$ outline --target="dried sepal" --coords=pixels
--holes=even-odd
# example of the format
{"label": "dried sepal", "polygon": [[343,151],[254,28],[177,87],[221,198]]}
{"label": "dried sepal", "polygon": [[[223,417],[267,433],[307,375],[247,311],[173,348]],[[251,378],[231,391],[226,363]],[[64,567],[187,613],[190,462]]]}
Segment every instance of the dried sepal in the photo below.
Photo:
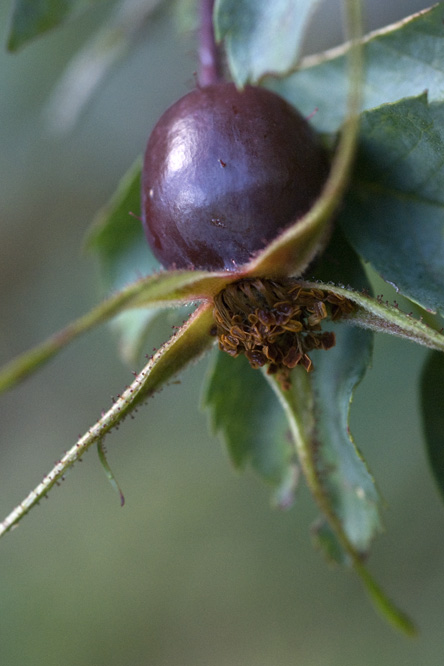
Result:
{"label": "dried sepal", "polygon": [[336,321],[342,314],[349,314],[353,309],[353,304],[345,298],[317,288],[306,288],[295,279],[289,278],[277,280],[255,278],[241,280],[230,284],[215,296],[214,303],[215,334],[219,337],[219,348],[234,357],[244,354],[254,369],[268,365],[268,373],[277,375],[283,388],[288,389],[290,385],[290,370],[300,364],[309,372],[314,368],[309,352],[316,349],[328,350],[335,345],[335,333],[328,331],[322,331],[321,322],[328,317]]}

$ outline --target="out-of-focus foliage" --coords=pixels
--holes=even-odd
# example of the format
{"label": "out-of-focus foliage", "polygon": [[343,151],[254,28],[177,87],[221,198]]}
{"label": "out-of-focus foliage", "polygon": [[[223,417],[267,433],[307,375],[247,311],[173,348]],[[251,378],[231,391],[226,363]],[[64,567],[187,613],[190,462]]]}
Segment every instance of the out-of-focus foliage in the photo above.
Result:
{"label": "out-of-focus foliage", "polygon": [[[365,47],[367,55],[369,83],[365,88],[365,103],[367,110],[363,118],[363,124],[361,136],[361,145],[357,160],[357,166],[352,186],[352,192],[344,212],[342,213],[343,227],[352,241],[355,247],[364,259],[370,259],[382,276],[394,283],[406,294],[414,300],[431,309],[437,310],[443,304],[440,300],[442,293],[442,263],[440,259],[443,252],[440,234],[441,220],[439,209],[440,203],[440,184],[439,179],[440,169],[436,167],[438,158],[441,151],[440,121],[441,105],[441,88],[440,83],[442,76],[441,58],[439,56],[442,43],[439,38],[440,14],[443,9],[443,2],[438,7],[411,21],[399,26],[395,29],[384,34],[374,36],[367,41]],[[357,545],[362,539],[362,550],[366,550],[373,534],[379,527],[379,517],[375,508],[378,498],[371,479],[364,464],[356,454],[352,441],[349,437],[348,428],[348,409],[352,390],[355,384],[362,376],[368,361],[368,333],[351,329],[347,329],[350,334],[350,338],[339,330],[338,345],[335,351],[339,356],[339,361],[333,359],[332,363],[327,363],[327,357],[321,360],[318,366],[319,370],[318,374],[314,377],[313,384],[317,399],[321,399],[325,407],[324,415],[320,414],[319,420],[323,441],[331,444],[333,442],[345,444],[353,454],[351,467],[341,467],[345,457],[335,458],[341,448],[328,446],[320,449],[320,462],[326,476],[330,475],[329,491],[337,503],[336,507],[343,522],[348,525],[349,531]],[[310,66],[287,79],[283,78],[271,84],[288,97],[291,101],[296,102],[303,96],[303,104],[308,106],[307,115],[318,105],[319,110],[313,119],[314,124],[324,130],[335,133],[339,130],[345,116],[343,103],[346,79],[343,53],[328,59],[324,62],[318,59],[314,64],[310,61]],[[248,430],[248,425],[253,419],[250,414],[255,412],[254,422],[258,421],[257,413],[261,410],[260,404],[264,399],[261,389],[255,396],[259,401],[251,406],[251,410],[239,415],[244,417],[244,423],[241,418],[235,421],[231,433],[225,426],[225,434],[229,442],[231,456],[240,467],[248,460],[252,461],[253,465],[266,479],[274,481],[279,477],[280,483],[283,479],[288,482],[294,480],[291,474],[293,469],[287,457],[288,451],[287,441],[281,435],[277,440],[279,448],[270,453],[266,446],[269,432],[274,432],[276,423],[280,436],[283,429],[281,417],[277,411],[273,409],[269,416],[263,409],[264,425],[259,438],[255,439]],[[270,3],[264,3],[262,15],[260,9],[260,3],[236,3],[236,12],[242,6],[254,11],[255,16],[245,23],[247,30],[254,38],[248,43],[244,40],[236,40],[236,35],[229,34],[230,27],[226,22],[228,14],[223,15],[223,9],[229,7],[230,3],[226,0],[218,3],[218,10],[222,27],[221,34],[224,30],[227,37],[229,60],[234,77],[240,82],[244,82],[249,77],[255,81],[270,71],[277,71],[271,60],[273,49],[268,48],[273,43],[263,39],[262,26],[273,26],[275,32],[275,20],[279,20],[279,12],[285,9],[286,3],[275,3],[270,11]],[[128,257],[131,252],[133,257],[137,254],[140,258],[140,265],[142,270],[147,272],[151,271],[150,260],[147,253],[142,252],[142,247],[144,240],[135,222],[131,229],[131,240],[125,248],[120,242],[118,248],[114,243],[116,228],[119,236],[124,226],[120,230],[118,222],[121,215],[125,214],[125,230],[130,227],[128,217],[125,212],[126,207],[136,214],[137,191],[138,187],[138,174],[137,169],[133,173],[133,178],[128,189],[123,193],[123,197],[113,199],[113,205],[109,212],[109,215],[105,214],[102,229],[103,235],[97,232],[96,240],[101,238],[98,243],[102,250],[108,250],[101,254],[109,271],[109,281],[107,285],[107,289],[119,286],[128,280]],[[104,33],[99,32],[99,41],[90,42],[94,47],[87,46],[81,58],[75,62],[79,65],[76,76],[82,72],[87,72],[92,85],[88,91],[81,76],[71,78],[70,88],[59,87],[59,100],[63,98],[63,90],[70,90],[71,99],[75,100],[75,85],[71,85],[76,79],[85,94],[84,100],[89,99],[91,93],[97,89],[97,83],[103,79],[103,75],[130,44],[135,43],[134,36],[140,32],[134,29],[140,27],[133,22],[128,30],[118,34],[120,28],[124,26],[124,20],[120,24],[112,19]],[[424,390],[424,396],[423,400],[425,419],[425,430],[428,438],[429,454],[438,482],[442,485],[441,457],[439,455],[439,447],[442,436],[440,399],[439,388],[444,381],[444,372],[439,362],[429,361],[425,371],[423,384]],[[13,26],[9,43],[10,48],[17,49],[29,39],[33,38],[37,32],[44,32],[66,18],[74,10],[74,17],[81,4],[86,6],[86,2],[64,4],[60,1],[56,9],[50,3],[43,2],[33,3],[32,11],[41,11],[39,18],[40,23],[35,20],[31,28],[23,23],[26,11],[29,20],[33,15],[29,9],[30,5],[23,0],[17,0],[13,15]],[[361,448],[365,448],[361,443],[366,441],[365,436],[369,434],[369,428],[372,429],[367,441],[366,454],[370,453],[370,458],[373,458],[373,448],[383,438],[394,446],[398,437],[402,439],[401,435],[403,424],[395,422],[395,425],[387,423],[387,427],[380,432],[378,438],[379,412],[370,410],[372,418],[369,418],[368,405],[366,410],[361,404],[362,412],[357,412],[361,420],[361,428],[352,428],[353,432],[357,434],[357,440]],[[158,654],[153,646],[156,641],[156,635],[152,635],[149,646],[145,648],[151,660],[154,654],[158,659],[159,665],[164,659],[164,663],[183,663],[183,652],[179,651],[176,655],[162,648]],[[294,43],[291,51],[289,38],[290,30],[283,29],[280,33],[281,39],[279,43],[279,48],[284,50],[288,57],[278,59],[285,64],[284,70],[294,63],[299,44],[299,39],[295,49]],[[256,652],[251,646],[255,641],[251,640],[245,643],[247,652],[252,651],[251,663],[260,664],[260,659],[264,659],[264,663],[269,663],[270,655],[267,656],[266,647],[274,644],[272,638],[276,638],[274,631],[267,635],[266,628],[265,633],[270,639],[267,644],[264,640],[261,650]],[[136,331],[131,332],[129,328],[129,319],[119,322],[131,333],[128,337],[129,355],[133,358],[136,350],[140,347],[141,334],[139,327],[141,322],[140,317],[136,314]],[[190,662],[196,663],[196,654],[204,654],[202,663],[207,663],[210,652],[206,653],[202,647],[200,632],[193,625],[192,632],[196,639],[196,649],[184,653],[189,655]],[[219,430],[223,430],[220,423],[224,421],[228,422],[230,415],[230,410],[226,409],[224,415],[221,409],[220,390],[219,397],[213,404],[213,415],[215,423]],[[181,445],[192,447],[196,443],[192,435],[186,443],[184,442],[188,413],[184,412],[181,417],[178,430],[176,434]],[[402,654],[402,650],[389,648],[387,652],[387,657],[394,665],[397,659],[403,657],[403,661],[398,662],[406,665],[414,651]],[[164,405],[165,413],[156,422],[160,428],[162,421],[171,421],[173,415],[176,411],[176,404],[172,410],[170,401]],[[368,523],[361,516],[357,518],[356,506],[361,506],[363,502],[368,508],[374,511]],[[150,419],[147,412],[140,420],[146,419],[147,426],[141,429],[144,437],[147,441],[147,447],[150,443],[150,434],[154,419]],[[256,552],[248,552],[247,546],[245,558],[258,576],[263,581],[265,577],[260,575],[261,567],[256,564],[252,565]],[[163,623],[162,607],[163,593],[162,591],[157,598],[158,602],[153,617],[156,622]],[[201,589],[196,582],[206,566],[194,567],[190,566],[194,573],[190,585],[194,590]],[[390,183],[396,196],[388,196],[387,192],[382,192],[380,187],[381,183],[386,182],[385,177],[388,173],[390,177]],[[431,665],[435,663],[434,659],[439,652],[439,647],[436,647],[434,654],[427,655],[425,647],[421,654],[421,663],[426,664],[429,657]],[[235,372],[227,370],[227,376],[223,378],[222,385],[230,386],[230,381],[236,381],[237,367]],[[433,104],[428,104],[425,96],[417,96],[422,93],[424,86],[424,78],[430,81],[429,94],[429,101],[433,99]],[[352,367],[347,367],[343,361],[345,353],[356,349],[356,355],[351,357]],[[417,478],[417,464],[410,466],[411,474],[404,483],[410,483]],[[230,647],[224,639],[220,654],[226,649],[231,663],[237,656],[230,652]],[[170,511],[166,510],[162,519],[163,525],[159,527],[159,533],[171,517],[173,510],[170,506]],[[159,486],[156,493],[149,496],[155,504],[163,494],[164,488]],[[348,284],[346,274],[338,274],[333,277],[323,277]],[[285,663],[286,658],[290,664],[296,650],[292,649],[289,655],[283,653],[279,663]],[[173,612],[177,611],[178,588],[180,584],[175,587],[172,604]],[[180,620],[176,626],[176,630],[178,634],[183,630],[185,636],[187,623]],[[145,18],[151,17],[151,9],[156,3],[145,3]],[[95,644],[93,639],[89,644],[88,660],[95,649],[99,654],[99,649]],[[182,542],[184,536],[179,529],[177,541],[172,536],[173,548]],[[372,658],[370,650],[363,649],[358,654],[365,654],[365,658],[370,666]],[[358,482],[354,485],[353,480],[357,468],[362,482],[362,473],[365,477],[365,483]],[[319,529],[317,535],[326,545],[326,533],[323,529]],[[406,234],[404,224],[395,224],[395,222],[408,220],[410,233]],[[124,546],[134,540],[131,535],[127,535],[121,542]],[[385,237],[384,249],[389,254],[385,255],[381,250],[381,246],[376,242]],[[193,505],[192,513],[194,517],[202,508],[202,504],[198,503],[197,507]],[[116,620],[115,631],[109,631],[110,635],[121,633],[121,627]],[[316,3],[305,2],[303,10],[311,10]],[[331,659],[331,641],[329,641],[326,649],[330,665]],[[236,503],[233,502],[228,511],[228,517],[236,511]],[[316,664],[322,664],[323,657],[320,650],[316,657]],[[394,392],[389,390],[390,383],[387,381],[387,399],[392,398]],[[211,655],[212,663],[216,663],[219,655],[212,650]],[[78,112],[77,110],[69,122],[65,124],[65,129],[72,126],[72,118],[77,118]],[[196,600],[191,593],[194,601],[190,604],[204,601],[205,594],[202,590],[202,597]],[[144,547],[140,551],[142,559],[144,554],[150,547],[144,542]],[[403,382],[399,382],[398,393],[407,389]],[[411,261],[412,253],[412,248],[422,250],[415,254],[415,261]],[[427,169],[430,177],[417,178],[418,171],[424,175]],[[365,174],[367,178],[364,184],[359,180],[358,174]],[[393,233],[388,239],[383,235],[388,227]],[[399,100],[406,90],[411,99]],[[278,550],[280,543],[287,543],[285,539],[281,542],[276,538],[274,544]],[[346,472],[352,471],[352,482],[348,484],[350,478],[347,473],[342,475],[344,468]],[[424,225],[419,228],[416,222],[419,217],[424,221]],[[371,230],[371,235],[362,233],[362,225],[365,221],[365,231]],[[404,591],[406,596],[413,593],[410,587],[406,587]],[[144,616],[143,610],[145,601],[140,600],[141,616]],[[269,66],[264,65],[261,57],[268,58]],[[165,466],[165,479],[172,466]],[[129,6],[129,2],[118,4],[117,8]],[[98,46],[105,44],[106,48],[102,52],[101,48],[95,49],[94,45]],[[63,420],[60,426],[61,434],[65,436]],[[201,523],[196,520],[195,529],[199,532]],[[137,623],[133,620],[132,629],[138,634],[138,627],[134,628]],[[192,608],[189,614],[188,609],[184,612],[183,617],[192,615]],[[260,26],[257,31],[250,31],[252,25]],[[248,520],[254,520],[254,511],[248,515]],[[270,573],[270,567],[263,568],[273,577],[278,574]],[[207,626],[205,634],[212,634],[211,627]],[[176,484],[180,484],[182,476],[175,477]],[[5,663],[14,663],[8,654]],[[415,580],[419,580],[421,576],[426,579],[426,573],[421,573]],[[57,107],[57,96],[55,96],[53,104],[53,108]],[[336,559],[341,560],[341,555],[336,549]],[[328,533],[329,545],[332,546],[331,533]],[[380,471],[384,474],[386,467],[384,462]],[[258,633],[257,627],[252,635],[257,639]],[[112,649],[110,655],[106,662],[111,664],[112,654]],[[213,378],[213,392],[218,388]],[[218,550],[217,543],[213,550],[213,557]],[[256,574],[251,580],[251,584],[256,584]],[[343,658],[344,650],[338,650],[338,654]],[[331,89],[332,95],[324,94],[327,89]],[[402,457],[404,465],[407,455],[403,452]],[[220,626],[219,618],[215,618],[215,625]],[[112,37],[112,30],[115,30],[116,42]],[[95,79],[91,75],[95,70],[98,74]],[[214,474],[213,482],[217,483],[218,476]],[[418,589],[412,599],[416,600],[419,592]],[[405,439],[411,434],[407,427]],[[350,659],[356,660],[357,650]],[[144,334],[147,322],[142,322]],[[353,497],[352,503],[347,503],[347,498]],[[416,169],[418,164],[422,164],[425,168]],[[247,47],[251,47],[250,52],[246,58]],[[263,378],[258,374],[257,380],[263,382]],[[392,462],[398,463],[400,457],[396,457]],[[221,585],[220,593],[223,598],[224,590]],[[105,35],[104,40],[100,43],[100,35]],[[98,368],[93,370],[96,374],[102,371]],[[335,429],[328,427],[332,424],[339,427]],[[83,534],[83,526],[80,527],[79,535]],[[291,633],[286,640],[291,644]],[[242,433],[240,439],[236,441],[237,434]],[[209,483],[206,477],[202,487]],[[110,234],[112,230],[111,246],[109,246]],[[378,106],[370,111],[368,106]],[[134,84],[140,85],[140,77]],[[319,101],[319,91],[322,91],[322,97]],[[283,27],[287,28],[291,26],[290,22]],[[409,495],[403,495],[404,500],[408,499]],[[240,570],[245,575],[247,568],[243,571],[241,566]],[[431,578],[428,584],[435,585]],[[382,76],[380,72],[385,72],[388,76]],[[116,566],[116,571],[120,572],[120,566]],[[434,541],[433,548],[439,549]],[[227,366],[231,359],[225,359]],[[354,647],[346,646],[352,652]],[[332,368],[336,368],[337,372],[332,373]],[[196,562],[200,559],[193,554]],[[418,87],[422,79],[422,89]],[[95,418],[95,413],[87,418]],[[401,537],[405,537],[405,532],[401,532]],[[125,651],[125,659],[130,652]],[[133,468],[137,471],[139,463]],[[175,456],[173,448],[171,458]],[[233,540],[232,548],[236,548],[235,544]],[[331,616],[328,616],[328,624],[331,620]],[[383,165],[384,173],[379,168]],[[221,366],[216,361],[216,368]],[[409,205],[404,204],[408,198]],[[144,619],[143,629],[147,623]],[[240,449],[236,449],[236,445],[240,445]],[[412,601],[412,606],[416,605],[415,601]],[[165,627],[169,620],[165,619]],[[366,639],[362,638],[362,646]],[[249,656],[243,661],[247,663]],[[402,358],[403,362],[405,356],[401,353]],[[432,360],[439,357],[431,356]],[[360,340],[355,345],[354,340]],[[355,492],[361,489],[363,493]],[[179,520],[175,530],[180,525]],[[123,234],[125,239],[130,237]],[[283,485],[284,490],[289,486]],[[20,22],[22,22],[22,26],[19,30]],[[374,84],[378,80],[378,87]],[[393,102],[388,106],[386,102]],[[340,410],[336,409],[340,403]],[[212,576],[208,574],[208,581]],[[23,663],[19,659],[16,663]],[[405,368],[406,375],[409,369]],[[221,496],[216,494],[220,501]],[[408,563],[402,566],[409,567]],[[128,494],[124,487],[126,497]],[[312,636],[316,634],[315,628]],[[238,49],[241,42],[242,48]],[[137,4],[133,2],[133,8]],[[150,10],[146,9],[150,4]],[[411,414],[405,414],[405,418]],[[202,433],[198,436],[202,439]],[[195,459],[199,461],[199,455]],[[111,466],[115,469],[115,463]],[[353,621],[353,615],[349,620]],[[415,201],[411,202],[412,196]],[[396,272],[391,274],[392,269]],[[333,543],[334,548],[338,545]],[[117,12],[114,17],[119,16]],[[287,477],[285,471],[289,472]],[[125,531],[124,525],[121,529]],[[374,167],[377,161],[378,166]],[[415,242],[411,243],[414,237]],[[139,258],[136,263],[139,265]],[[273,50],[277,54],[277,49]],[[384,162],[387,157],[388,162]],[[172,460],[171,465],[175,465]],[[347,479],[346,484],[343,479]],[[202,488],[202,498],[204,493]],[[436,541],[440,540],[436,536]],[[311,558],[307,557],[307,562]],[[125,590],[121,593],[125,595]],[[307,655],[311,654],[307,650]],[[137,655],[133,658],[137,660]],[[410,513],[408,518],[410,522]],[[103,568],[106,569],[106,563]],[[211,477],[211,473],[207,476]],[[220,494],[224,497],[224,493]],[[417,501],[421,501],[420,497]]]}

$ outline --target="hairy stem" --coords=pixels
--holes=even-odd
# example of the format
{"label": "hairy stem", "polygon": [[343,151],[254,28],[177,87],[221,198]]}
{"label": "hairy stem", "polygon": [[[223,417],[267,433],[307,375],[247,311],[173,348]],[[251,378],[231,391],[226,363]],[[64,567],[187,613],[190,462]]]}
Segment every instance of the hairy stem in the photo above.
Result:
{"label": "hairy stem", "polygon": [[196,271],[173,271],[155,274],[141,279],[113,295],[96,307],[38,345],[17,357],[0,369],[0,393],[13,387],[25,379],[47,362],[77,337],[99,325],[108,321],[125,309],[143,307],[165,307],[191,301],[209,300],[224,287],[229,279],[225,273],[212,273]]}
{"label": "hairy stem", "polygon": [[114,295],[86,314],[66,326],[32,349],[15,358],[0,369],[0,392],[11,389],[43,365],[76,338],[113,317],[125,308],[139,289],[132,284],[131,288]]}
{"label": "hairy stem", "polygon": [[214,342],[215,338],[210,335],[210,330],[213,324],[212,304],[203,304],[195,311],[184,325],[150,360],[134,380],[114,402],[112,406],[76,443],[56,464],[37,486],[0,524],[0,537],[15,525],[62,479],[69,468],[95,443],[102,442],[104,436],[171,379],[188,364],[203,354]]}

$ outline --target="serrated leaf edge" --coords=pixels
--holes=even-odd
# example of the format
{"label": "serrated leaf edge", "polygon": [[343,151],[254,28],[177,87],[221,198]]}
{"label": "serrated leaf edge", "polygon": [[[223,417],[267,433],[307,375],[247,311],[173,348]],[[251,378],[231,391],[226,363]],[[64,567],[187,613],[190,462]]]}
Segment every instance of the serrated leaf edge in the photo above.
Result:
{"label": "serrated leaf edge", "polygon": [[298,388],[304,392],[312,406],[307,409],[302,413],[296,401],[294,391],[284,391],[274,376],[265,375],[278,398],[287,418],[301,467],[308,485],[322,513],[327,520],[335,534],[341,547],[351,560],[353,567],[363,583],[366,590],[376,609],[395,627],[404,633],[411,636],[416,634],[416,628],[411,619],[390,600],[382,589],[376,582],[363,564],[361,557],[348,538],[337,515],[333,511],[317,469],[313,444],[307,434],[315,431],[314,414],[314,397],[309,384],[308,376],[302,368],[296,368],[293,372],[293,379],[297,377],[299,384]]}

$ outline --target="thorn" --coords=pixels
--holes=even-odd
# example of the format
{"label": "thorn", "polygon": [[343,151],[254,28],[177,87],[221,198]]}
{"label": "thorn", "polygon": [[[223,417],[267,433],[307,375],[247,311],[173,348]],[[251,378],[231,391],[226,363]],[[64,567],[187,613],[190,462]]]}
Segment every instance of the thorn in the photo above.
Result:
{"label": "thorn", "polygon": [[317,114],[319,110],[318,107],[315,107],[313,111],[304,119],[307,121],[308,121]]}
{"label": "thorn", "polygon": [[140,222],[142,222],[142,218],[138,216],[134,213],[130,211],[129,211],[128,215],[136,219]]}

